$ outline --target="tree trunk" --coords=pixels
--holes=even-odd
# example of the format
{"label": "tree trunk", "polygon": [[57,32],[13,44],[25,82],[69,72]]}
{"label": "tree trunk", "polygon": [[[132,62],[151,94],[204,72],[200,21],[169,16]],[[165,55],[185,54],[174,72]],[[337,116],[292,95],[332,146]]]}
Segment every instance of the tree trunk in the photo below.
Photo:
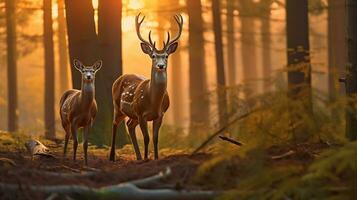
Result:
{"label": "tree trunk", "polygon": [[357,2],[354,0],[346,0],[347,6],[347,56],[348,62],[347,67],[346,88],[346,92],[349,97],[353,97],[350,102],[350,106],[347,111],[346,118],[346,133],[347,137],[351,140],[357,140],[357,111],[355,105],[357,90],[357,31],[357,26],[355,21],[357,17]]}
{"label": "tree trunk", "polygon": [[[98,46],[98,39],[96,34],[94,18],[94,11],[91,0],[79,0],[75,1],[71,0],[65,0],[66,11],[67,27],[68,38],[69,46],[69,51],[71,67],[72,81],[73,88],[77,89],[81,89],[81,74],[73,67],[73,60],[77,59],[81,60],[84,64],[89,65],[93,64],[96,60],[100,59],[99,55]],[[98,74],[103,73],[101,70]],[[98,91],[98,87],[96,90]]]}
{"label": "tree trunk", "polygon": [[[98,78],[103,82],[96,81],[97,87],[100,86],[101,90],[96,90],[97,95],[96,96],[97,102],[100,107],[97,117],[97,119],[94,124],[93,131],[95,134],[93,139],[98,144],[107,143],[111,140],[110,134],[111,130],[113,113],[112,87],[113,82],[122,74],[122,29],[121,25],[122,19],[122,1],[116,0],[99,0],[98,15],[98,35],[101,52],[101,58],[103,61],[103,70],[97,74]],[[127,136],[124,122],[120,124],[119,133],[119,137],[117,137],[117,143],[120,147],[130,142]],[[109,134],[102,134],[107,133]]]}
{"label": "tree trunk", "polygon": [[52,17],[52,0],[44,0],[43,2],[44,16],[43,21],[44,19],[44,37],[45,71],[45,97],[44,101],[45,107],[45,137],[48,138],[55,138],[55,113],[54,109],[55,95],[55,90],[54,75],[55,77],[54,68],[54,52],[53,31],[52,26],[53,22]]}
{"label": "tree trunk", "polygon": [[17,50],[16,49],[16,29],[15,6],[15,0],[5,0],[6,14],[6,31],[7,53],[7,77],[8,81],[7,85],[8,89],[8,132],[14,132],[18,130],[18,109],[17,86],[17,66],[16,59],[17,61],[16,54]]}
{"label": "tree trunk", "polygon": [[218,96],[218,100],[219,125],[222,126],[227,122],[226,117],[227,119],[227,106],[226,87],[225,89],[226,84],[225,75],[224,62],[223,51],[222,32],[222,28],[220,8],[220,4],[219,0],[212,0],[212,5],[213,23],[215,43],[215,47],[216,69],[216,75]]}
{"label": "tree trunk", "polygon": [[[288,59],[288,80],[290,97],[294,99],[299,98],[302,92],[311,92],[311,68],[309,54],[309,46],[308,23],[308,0],[287,0],[286,4],[287,38],[287,47],[288,51],[287,55]],[[308,94],[309,98],[311,98],[311,94]]]}
{"label": "tree trunk", "polygon": [[[243,80],[246,82],[251,81],[255,79],[257,79],[257,66],[256,59],[257,55],[256,51],[254,29],[254,18],[251,16],[241,16],[241,41],[242,53],[243,75]],[[256,87],[248,87],[249,91],[249,93],[255,92],[256,91]],[[252,84],[256,85],[256,82]],[[249,96],[251,95],[246,95]]]}
{"label": "tree trunk", "polygon": [[59,74],[60,78],[59,87],[60,93],[62,93],[69,89],[68,65],[68,63],[67,44],[66,35],[66,22],[64,8],[64,0],[58,0],[58,16],[57,20],[58,24],[58,39],[59,59]]}
{"label": "tree trunk", "polygon": [[209,114],[209,101],[207,95],[208,89],[207,89],[205,64],[204,57],[205,59],[204,47],[203,26],[202,9],[201,0],[187,0],[188,13],[189,17],[189,74],[190,90],[189,88],[190,96],[190,117],[191,127],[195,125],[204,123],[208,122]]}
{"label": "tree trunk", "polygon": [[[184,108],[182,96],[183,96],[183,89],[182,80],[183,80],[182,61],[181,52],[182,42],[175,53],[171,55],[171,63],[172,63],[170,67],[171,71],[171,78],[172,82],[171,86],[173,91],[175,95],[169,97],[172,104],[171,108],[173,111],[173,120],[176,124],[181,125],[182,125],[184,121],[183,116],[183,110]],[[172,7],[176,8],[180,7],[179,0],[172,0],[171,5],[172,3]],[[171,24],[171,30],[176,33],[178,30],[178,28],[176,24]]]}
{"label": "tree trunk", "polygon": [[298,112],[294,110],[291,115],[291,122],[293,127],[295,127],[292,134],[296,142],[303,142],[310,138],[310,135],[307,128],[307,124],[303,120],[304,115],[313,115],[312,108],[311,83],[311,68],[309,55],[308,12],[308,0],[287,0],[286,3],[287,43],[288,71],[288,97],[294,101],[297,100],[302,103],[304,110]]}
{"label": "tree trunk", "polygon": [[329,92],[331,101],[335,100],[336,95],[344,93],[342,87],[338,87],[338,80],[345,70],[346,58],[347,58],[346,47],[346,42],[345,38],[346,34],[346,19],[345,21],[346,13],[345,7],[346,1],[344,0],[328,0],[328,43],[329,49],[328,47],[329,76]]}
{"label": "tree trunk", "polygon": [[235,48],[235,44],[234,17],[234,1],[230,0],[226,0],[227,8],[227,15],[226,19],[227,27],[227,54],[228,74],[228,85],[231,86],[236,84],[236,64],[235,56],[236,56]]}
{"label": "tree trunk", "polygon": [[271,53],[271,41],[270,22],[270,14],[268,15],[264,15],[261,20],[261,25],[262,39],[261,37],[262,43],[262,52],[263,72],[263,77],[265,81],[264,80],[263,86],[264,92],[269,92],[271,88],[270,85],[270,81],[269,81],[271,74],[272,70]]}

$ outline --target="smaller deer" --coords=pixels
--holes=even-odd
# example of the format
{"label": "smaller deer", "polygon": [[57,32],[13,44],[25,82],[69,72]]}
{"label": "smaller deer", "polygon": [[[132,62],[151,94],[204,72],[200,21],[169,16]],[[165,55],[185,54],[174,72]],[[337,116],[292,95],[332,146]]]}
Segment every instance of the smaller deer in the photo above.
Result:
{"label": "smaller deer", "polygon": [[60,114],[62,125],[66,133],[65,138],[63,157],[67,156],[66,155],[67,147],[70,136],[72,134],[73,142],[73,160],[76,160],[76,153],[78,145],[77,134],[77,128],[84,128],[83,143],[85,165],[87,165],[87,158],[88,138],[89,130],[95,118],[97,111],[97,106],[95,98],[95,75],[97,71],[101,68],[102,64],[101,60],[97,61],[94,65],[90,66],[85,66],[79,61],[75,59],[74,62],[74,66],[77,70],[81,72],[82,76],[82,81],[81,90],[72,89],[65,92],[62,96],[60,100]]}
{"label": "smaller deer", "polygon": [[155,47],[155,42],[152,42],[151,35],[151,31],[149,34],[149,41],[145,40],[141,35],[140,31],[140,27],[146,17],[144,17],[139,21],[140,13],[136,17],[136,32],[139,39],[142,51],[150,57],[152,61],[151,70],[151,79],[147,79],[141,76],[130,74],[120,76],[113,84],[112,91],[114,110],[114,116],[112,132],[112,142],[110,156],[111,161],[115,161],[115,140],[118,124],[124,120],[127,116],[129,118],[127,125],[133,146],[138,160],[142,159],[136,138],[135,127],[139,125],[143,135],[145,148],[144,149],[144,158],[148,159],[148,152],[149,136],[147,124],[148,121],[153,121],[153,132],[154,154],[154,158],[158,160],[158,137],[164,114],[170,106],[169,97],[166,89],[167,87],[167,64],[169,55],[175,52],[178,46],[178,41],[181,35],[183,26],[183,19],[181,15],[175,15],[174,18],[178,26],[178,33],[171,41],[169,32],[167,32],[167,40],[164,44],[163,49],[159,50]]}

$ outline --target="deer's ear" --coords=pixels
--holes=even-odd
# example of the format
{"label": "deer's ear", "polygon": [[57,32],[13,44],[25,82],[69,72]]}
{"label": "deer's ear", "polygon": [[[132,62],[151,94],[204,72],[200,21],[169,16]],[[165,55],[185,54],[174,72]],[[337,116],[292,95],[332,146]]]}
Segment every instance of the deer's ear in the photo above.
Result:
{"label": "deer's ear", "polygon": [[75,59],[74,60],[73,64],[74,62],[74,66],[77,70],[82,71],[82,70],[84,67],[84,66],[79,60]]}
{"label": "deer's ear", "polygon": [[175,43],[170,44],[167,48],[166,52],[169,54],[171,54],[175,52],[178,46],[178,42],[173,42]]}
{"label": "deer's ear", "polygon": [[144,53],[150,55],[152,52],[152,50],[150,46],[146,43],[141,43],[140,46],[141,44],[141,48]]}
{"label": "deer's ear", "polygon": [[93,69],[96,71],[100,70],[102,66],[102,60],[97,60],[99,61],[95,61],[97,62],[93,65]]}

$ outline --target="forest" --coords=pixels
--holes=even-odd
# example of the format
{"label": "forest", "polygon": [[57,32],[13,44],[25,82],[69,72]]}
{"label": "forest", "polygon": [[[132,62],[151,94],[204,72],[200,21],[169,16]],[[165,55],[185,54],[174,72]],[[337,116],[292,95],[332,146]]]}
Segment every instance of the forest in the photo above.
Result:
{"label": "forest", "polygon": [[180,200],[301,199],[355,199],[357,194],[357,52],[357,0],[72,0],[0,0],[0,100],[0,199],[68,199]]}

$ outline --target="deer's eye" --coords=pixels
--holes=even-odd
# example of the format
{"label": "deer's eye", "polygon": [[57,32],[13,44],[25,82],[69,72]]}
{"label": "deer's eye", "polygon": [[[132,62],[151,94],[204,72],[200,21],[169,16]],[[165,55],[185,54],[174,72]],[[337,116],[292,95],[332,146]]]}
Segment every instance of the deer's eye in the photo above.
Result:
{"label": "deer's eye", "polygon": [[151,57],[154,58],[157,56],[153,54]]}
{"label": "deer's eye", "polygon": [[165,57],[167,60],[168,56],[168,55],[166,55]]}

